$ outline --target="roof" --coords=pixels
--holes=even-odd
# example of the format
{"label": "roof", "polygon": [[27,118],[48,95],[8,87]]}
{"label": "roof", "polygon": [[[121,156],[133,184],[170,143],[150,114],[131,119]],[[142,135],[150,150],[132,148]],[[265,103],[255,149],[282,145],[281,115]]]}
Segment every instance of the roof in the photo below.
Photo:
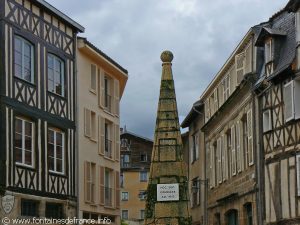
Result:
{"label": "roof", "polygon": [[274,43],[275,43],[274,57],[274,71],[270,76],[266,77],[265,70],[264,71],[265,66],[265,62],[263,62],[263,66],[258,80],[254,87],[255,89],[259,88],[262,83],[266,80],[268,81],[273,79],[284,72],[290,68],[296,56],[296,49],[297,45],[296,40],[296,29],[294,24],[295,18],[295,13],[289,13],[286,11],[281,14],[276,18],[275,17],[265,25],[267,27],[264,27],[265,32],[272,32],[280,35],[284,34],[284,38],[276,39]]}
{"label": "roof", "polygon": [[78,37],[78,39],[83,40],[85,44],[86,44],[90,47],[100,55],[104,57],[104,58],[115,66],[119,69],[124,73],[128,75],[128,71],[120,65],[106,54],[90,42],[86,39],[88,38],[80,37]]}
{"label": "roof", "polygon": [[35,2],[43,7],[47,10],[57,15],[58,17],[66,22],[78,31],[80,32],[84,32],[85,30],[85,28],[78,23],[73,20],[69,17],[63,13],[47,2],[43,0],[37,0],[33,1]]}
{"label": "roof", "polygon": [[290,0],[287,5],[286,4],[285,10],[288,10],[288,12],[295,12],[299,9],[300,5],[300,0]]}
{"label": "roof", "polygon": [[154,141],[150,139],[136,134],[132,132],[126,130],[122,132],[121,135],[121,136],[124,135],[128,134],[128,135],[136,137],[140,139],[142,139],[146,141],[154,143],[152,142]]}
{"label": "roof", "polygon": [[263,46],[264,44],[264,39],[269,36],[285,36],[288,34],[284,31],[279,29],[272,29],[268,27],[262,27],[257,38],[255,45],[258,46]]}
{"label": "roof", "polygon": [[199,100],[195,102],[192,107],[190,111],[184,120],[181,124],[182,129],[183,128],[185,128],[189,127],[189,126],[192,122],[200,113],[199,111],[202,109],[203,109],[204,105],[202,101],[200,100]]}

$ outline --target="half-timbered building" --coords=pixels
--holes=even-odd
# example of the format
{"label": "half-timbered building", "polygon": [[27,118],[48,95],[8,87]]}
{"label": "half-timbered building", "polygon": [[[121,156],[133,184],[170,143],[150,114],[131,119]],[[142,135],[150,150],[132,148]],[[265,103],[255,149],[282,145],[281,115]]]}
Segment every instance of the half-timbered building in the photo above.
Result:
{"label": "half-timbered building", "polygon": [[[0,124],[1,128],[0,139],[0,183],[7,193],[14,196],[15,201],[10,216],[30,216],[58,218],[76,216],[76,189],[75,118],[76,78],[75,74],[76,42],[76,36],[78,32],[83,32],[84,28],[43,0],[0,0],[0,93]],[[5,215],[1,207],[0,212]]]}
{"label": "half-timbered building", "polygon": [[260,125],[261,149],[262,167],[264,190],[264,217],[266,224],[300,224],[300,162],[300,124],[299,120],[300,116],[299,97],[300,97],[299,58],[300,28],[300,16],[299,5],[300,1],[290,1],[286,8],[274,15],[268,22],[263,25],[255,45],[264,49],[263,68],[259,81],[256,85],[256,92],[259,100],[259,104],[261,127]]}

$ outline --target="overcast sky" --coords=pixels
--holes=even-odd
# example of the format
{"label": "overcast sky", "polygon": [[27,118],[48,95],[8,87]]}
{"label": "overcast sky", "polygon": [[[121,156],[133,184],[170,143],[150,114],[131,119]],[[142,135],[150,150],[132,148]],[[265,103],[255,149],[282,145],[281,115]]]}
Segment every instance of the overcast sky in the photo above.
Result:
{"label": "overcast sky", "polygon": [[127,125],[127,129],[140,135],[153,138],[161,74],[161,66],[160,55],[163,50],[168,49],[174,53],[173,68],[179,114],[181,120],[186,116],[194,102],[199,99],[200,95],[221,67],[242,38],[251,27],[268,19],[287,4],[288,0],[158,0],[46,0],[51,4],[85,27],[86,32],[82,35],[129,71],[129,79],[121,103],[121,126]]}

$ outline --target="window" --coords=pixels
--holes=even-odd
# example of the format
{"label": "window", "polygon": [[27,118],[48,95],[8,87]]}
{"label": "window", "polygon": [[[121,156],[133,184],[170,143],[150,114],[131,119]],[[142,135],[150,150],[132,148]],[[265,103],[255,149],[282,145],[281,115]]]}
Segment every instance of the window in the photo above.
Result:
{"label": "window", "polygon": [[142,219],[142,221],[145,217],[145,210],[140,210],[140,219]]}
{"label": "window", "polygon": [[192,180],[192,207],[195,207],[199,205],[200,203],[200,183],[198,179],[199,178],[196,178]]}
{"label": "window", "polygon": [[147,162],[147,153],[141,153],[140,157],[140,161],[143,162]]}
{"label": "window", "polygon": [[105,156],[111,158],[112,158],[112,142],[110,138],[111,134],[111,124],[110,124],[106,122],[105,123],[105,129],[104,133],[105,143]]}
{"label": "window", "polygon": [[91,140],[96,141],[97,137],[97,120],[96,113],[90,110],[86,109],[84,109],[84,128],[85,136],[90,138]]}
{"label": "window", "polygon": [[214,112],[216,112],[217,111],[219,106],[218,95],[218,88],[215,88],[214,93],[213,97],[214,95]]}
{"label": "window", "polygon": [[265,44],[265,62],[268,63],[272,61],[273,60],[272,47],[272,39],[268,40]]}
{"label": "window", "polygon": [[227,144],[225,152],[226,150],[228,157],[228,167],[229,175],[233,174],[231,172],[232,170],[231,165],[232,155],[231,157],[232,153],[232,145],[231,141],[232,143],[231,129],[229,129],[226,133],[226,138]]}
{"label": "window", "polygon": [[242,129],[243,135],[242,133],[243,137],[243,150],[245,151],[241,153],[244,153],[244,157],[242,158],[245,158],[245,168],[249,161],[248,156],[249,155],[248,152],[248,137],[247,120],[246,115],[245,115],[242,120]]}
{"label": "window", "polygon": [[227,222],[226,224],[231,225],[238,225],[238,211],[233,209],[231,211],[230,209],[226,216]]}
{"label": "window", "polygon": [[216,160],[217,144],[215,141],[214,144],[211,146],[210,151],[210,180],[211,187],[214,187],[216,184],[216,168],[215,164]]}
{"label": "window", "polygon": [[52,203],[46,203],[46,209],[45,214],[46,218],[61,219],[65,218],[64,217],[63,214],[63,206],[62,204]]}
{"label": "window", "polygon": [[94,93],[96,94],[97,77],[96,72],[96,65],[92,64],[91,65],[91,70],[90,85],[90,90]]}
{"label": "window", "polygon": [[129,216],[129,211],[127,210],[122,210],[122,219],[124,220],[128,220]]}
{"label": "window", "polygon": [[36,201],[24,199],[21,199],[21,216],[37,217],[39,216],[38,213],[38,202]]}
{"label": "window", "polygon": [[126,168],[130,167],[130,156],[127,154],[123,155],[121,155],[121,166],[122,168]]}
{"label": "window", "polygon": [[271,116],[271,111],[269,110],[265,111],[263,113],[263,132],[266,132],[271,130],[272,129]]}
{"label": "window", "polygon": [[60,173],[64,173],[64,133],[56,129],[48,129],[48,160],[49,170],[52,172]]}
{"label": "window", "polygon": [[218,183],[222,183],[223,178],[222,175],[222,150],[221,141],[221,137],[219,137],[217,141],[217,156],[216,154],[217,158],[217,177]]}
{"label": "window", "polygon": [[225,139],[224,134],[222,134],[221,139],[221,150],[220,150],[222,155],[221,160],[222,158],[222,165],[223,181],[224,181],[228,179],[228,153],[226,147],[224,145],[224,141]]}
{"label": "window", "polygon": [[217,225],[221,225],[221,220],[220,213],[216,213],[215,216],[215,223],[213,224]]}
{"label": "window", "polygon": [[32,83],[34,83],[34,49],[33,45],[26,40],[18,36],[15,36],[14,43],[14,68],[15,76],[22,79]]}
{"label": "window", "polygon": [[253,220],[252,209],[252,205],[253,204],[249,203],[244,205],[244,209],[246,217],[245,225],[253,225]]}
{"label": "window", "polygon": [[144,190],[140,190],[142,191],[139,191],[139,199],[142,200],[146,200],[147,194],[148,193]]}
{"label": "window", "polygon": [[98,214],[87,212],[83,212],[83,219],[91,219],[98,220],[99,216]]}
{"label": "window", "polygon": [[241,160],[242,162],[241,146],[241,130],[240,123],[241,125],[240,121],[237,121],[236,128],[236,147],[237,167],[237,171],[240,172],[241,172],[242,168],[242,164]]}
{"label": "window", "polygon": [[104,104],[105,102],[104,107],[109,111],[111,111],[112,107],[112,102],[111,89],[110,85],[111,87],[111,80],[106,76],[105,75],[104,82]]}
{"label": "window", "polygon": [[105,190],[105,206],[112,206],[112,193],[111,182],[112,178],[111,180],[111,175],[112,171],[111,170],[106,168],[105,171],[104,181],[105,183],[104,182]]}
{"label": "window", "polygon": [[143,182],[147,182],[148,178],[147,177],[147,172],[145,171],[141,171],[140,174],[140,181]]}
{"label": "window", "polygon": [[120,187],[123,188],[124,186],[124,175],[122,172],[120,175]]}
{"label": "window", "polygon": [[96,171],[95,173],[96,164],[91,162],[85,162],[85,199],[86,202],[93,203],[95,202],[95,189]]}
{"label": "window", "polygon": [[300,103],[295,99],[299,98],[300,94],[300,80],[293,80],[284,85],[284,89],[283,93],[284,97],[284,109],[285,121],[287,122],[293,119],[299,119],[300,117]]}
{"label": "window", "polygon": [[128,201],[129,199],[129,193],[127,192],[122,192],[121,195],[121,200],[124,201]]}
{"label": "window", "polygon": [[254,156],[253,153],[253,143],[252,128],[253,124],[252,123],[252,110],[249,110],[247,113],[247,131],[248,137],[247,141],[248,147],[248,160],[249,166],[253,165],[254,160],[253,157]]}
{"label": "window", "polygon": [[16,117],[18,118],[15,118],[15,133],[14,138],[15,156],[15,160],[17,164],[19,164],[33,167],[34,163],[34,156],[33,158],[34,150],[34,124],[31,122],[27,120],[20,118]]}
{"label": "window", "polygon": [[191,162],[193,162],[199,159],[199,138],[198,133],[197,133],[193,135],[192,138],[192,158]]}
{"label": "window", "polygon": [[64,87],[65,82],[64,75],[64,63],[61,59],[56,56],[52,54],[48,54],[48,91],[57,94],[61,96],[64,96],[65,92]]}

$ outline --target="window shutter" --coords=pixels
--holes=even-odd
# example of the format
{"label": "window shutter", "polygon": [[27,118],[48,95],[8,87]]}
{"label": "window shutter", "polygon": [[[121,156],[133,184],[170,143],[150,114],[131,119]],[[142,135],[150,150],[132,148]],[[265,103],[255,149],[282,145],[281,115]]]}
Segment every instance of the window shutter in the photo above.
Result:
{"label": "window shutter", "polygon": [[90,175],[90,163],[85,161],[84,164],[84,171],[85,177],[84,175],[84,180],[85,186],[84,184],[85,190],[84,188],[85,200],[87,202],[91,202],[91,200],[90,195],[91,197],[90,180],[91,176]]}
{"label": "window shutter", "polygon": [[210,182],[211,188],[215,186],[214,170],[214,147],[212,146],[210,146]]}
{"label": "window shutter", "polygon": [[237,84],[241,84],[240,83],[242,80],[245,73],[245,53],[243,52],[235,56],[236,73],[237,80]]}
{"label": "window shutter", "polygon": [[115,79],[114,82],[114,109],[115,109],[114,111],[115,115],[119,116],[120,110],[119,106],[120,102],[119,99],[120,101],[119,91],[120,93],[119,88],[120,88],[119,85],[119,80]]}
{"label": "window shutter", "polygon": [[91,65],[91,81],[90,86],[91,90],[97,91],[96,90],[97,81],[96,76],[96,65],[92,64]]}
{"label": "window shutter", "polygon": [[196,160],[200,159],[199,158],[199,134],[198,132],[195,136],[195,143],[196,147],[195,145],[196,156]]}
{"label": "window shutter", "polygon": [[[294,98],[292,99],[296,100],[294,99],[299,99],[300,95],[300,80],[294,80]],[[300,117],[300,101],[294,101],[294,107],[295,115],[295,119],[299,119]]]}
{"label": "window shutter", "polygon": [[105,200],[104,197],[105,199],[104,192],[105,192],[104,187],[104,181],[105,171],[104,167],[100,166],[99,167],[99,203],[100,205],[104,205]]}
{"label": "window shutter", "polygon": [[219,107],[218,96],[218,88],[215,88],[214,93],[214,112],[216,112],[217,111]]}
{"label": "window shutter", "polygon": [[271,112],[272,111],[268,110],[264,112],[263,113],[263,132],[266,132],[271,130]]}
{"label": "window shutter", "polygon": [[84,120],[85,136],[90,137],[91,137],[91,111],[87,109],[84,109],[84,118],[85,118]]}
{"label": "window shutter", "polygon": [[247,124],[248,140],[248,156],[249,162],[248,160],[249,165],[253,165],[253,136],[252,131],[253,133],[252,128],[252,110],[249,110],[247,113]]}
{"label": "window shutter", "polygon": [[284,100],[285,112],[284,110],[285,116],[285,121],[289,121],[293,119],[294,117],[294,106],[293,101],[294,103],[294,97],[293,93],[294,85],[293,81],[290,82],[284,85]]}
{"label": "window shutter", "polygon": [[224,133],[221,137],[221,144],[222,160],[222,165],[223,177],[223,181],[224,181],[228,179],[228,175],[227,160],[226,148],[224,146]]}
{"label": "window shutter", "polygon": [[115,186],[116,184],[115,191],[116,189],[115,196],[116,201],[115,204],[116,208],[119,209],[120,207],[120,185],[119,181],[120,177],[120,173],[117,171],[115,171],[115,181],[116,179]]}
{"label": "window shutter", "polygon": [[240,121],[237,121],[236,128],[236,149],[237,165],[237,172],[241,172],[241,159],[242,161],[241,154],[241,138],[240,125]]}
{"label": "window shutter", "polygon": [[296,172],[297,176],[297,193],[299,197],[300,195],[300,155],[296,155],[296,162],[297,166],[296,164],[297,174]]}
{"label": "window shutter", "polygon": [[115,160],[118,161],[120,160],[120,129],[118,124],[115,124]]}
{"label": "window shutter", "polygon": [[99,82],[100,80],[99,88],[100,86],[99,91],[99,106],[103,108],[105,107],[105,84],[104,77],[105,79],[104,72],[101,68],[99,71],[98,69]]}
{"label": "window shutter", "polygon": [[231,148],[232,154],[231,153],[232,160],[231,158],[232,167],[231,165],[232,171],[232,175],[236,175],[236,151],[235,146],[236,148],[235,143],[235,127],[234,124],[231,128]]}
{"label": "window shutter", "polygon": [[217,143],[217,172],[218,182],[221,183],[222,183],[222,163],[221,159],[222,155],[221,149],[222,151],[221,144],[221,138],[218,138]]}
{"label": "window shutter", "polygon": [[100,114],[99,116],[99,143],[98,147],[99,149],[99,154],[104,155],[105,144],[105,140],[103,139],[105,139],[104,134],[105,136],[105,120]]}
{"label": "window shutter", "polygon": [[253,72],[252,71],[252,52],[253,50],[252,45],[252,41],[250,41],[250,42],[246,48],[245,51],[245,74]]}

